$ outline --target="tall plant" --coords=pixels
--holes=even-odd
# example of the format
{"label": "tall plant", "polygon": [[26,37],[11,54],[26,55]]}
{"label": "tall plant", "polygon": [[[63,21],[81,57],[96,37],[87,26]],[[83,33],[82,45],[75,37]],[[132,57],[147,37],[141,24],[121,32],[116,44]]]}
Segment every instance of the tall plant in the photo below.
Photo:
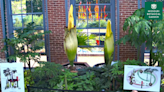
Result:
{"label": "tall plant", "polygon": [[[158,35],[164,35],[164,31],[163,33],[164,27],[164,21],[162,20],[147,20],[144,18],[145,10],[144,8],[140,8],[142,9],[137,9],[131,16],[126,19],[123,26],[123,30],[128,33],[126,34],[128,35],[126,35],[120,39],[117,43],[120,44],[122,41],[125,45],[126,42],[129,42],[131,45],[137,47],[135,48],[140,48],[140,47],[144,42],[146,46],[149,50],[150,48],[150,60],[149,65],[151,66],[155,64],[156,62],[155,60],[154,62],[153,49],[153,44],[157,44],[157,48],[162,45],[159,44],[163,44],[163,41],[159,40],[164,37]],[[140,49],[138,49],[138,58],[139,60]]]}
{"label": "tall plant", "polygon": [[71,4],[68,17],[68,27],[66,28],[65,29],[64,43],[64,47],[65,51],[70,63],[72,69],[73,67],[73,63],[77,52],[78,40],[77,41],[76,27],[74,25],[73,11],[73,7]]}
{"label": "tall plant", "polygon": [[[15,54],[13,54],[8,57],[11,60],[15,60],[16,62],[16,58],[20,58],[20,61],[27,63],[30,70],[31,70],[31,60],[38,61],[40,54],[35,51],[41,50],[44,46],[45,45],[41,43],[43,42],[43,43],[45,42],[40,40],[44,38],[42,37],[46,34],[50,33],[50,31],[41,32],[37,30],[35,30],[36,26],[34,26],[34,22],[27,24],[27,27],[22,30],[22,29],[15,30],[15,36],[12,38],[8,38],[3,40],[6,41],[9,46],[13,49],[14,53]],[[2,51],[6,51],[7,48],[5,48],[5,45],[2,50]]]}
{"label": "tall plant", "polygon": [[113,59],[112,54],[113,56],[114,48],[114,40],[113,33],[111,27],[111,22],[109,19],[107,25],[106,30],[106,34],[104,44],[104,53],[105,63],[106,65],[110,64],[110,66]]}

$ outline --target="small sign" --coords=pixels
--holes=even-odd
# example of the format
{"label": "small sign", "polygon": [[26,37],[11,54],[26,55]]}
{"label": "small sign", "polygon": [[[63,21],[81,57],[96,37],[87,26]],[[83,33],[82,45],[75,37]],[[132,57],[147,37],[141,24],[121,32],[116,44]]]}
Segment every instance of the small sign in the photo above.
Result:
{"label": "small sign", "polygon": [[23,63],[2,63],[0,64],[1,68],[1,88],[2,92],[25,92],[24,81],[24,76],[23,67]]}
{"label": "small sign", "polygon": [[130,90],[145,91],[152,91],[150,92],[155,91],[160,92],[161,75],[161,67],[157,67],[143,66],[126,65],[125,65],[124,68],[124,87],[123,85],[124,90]]}
{"label": "small sign", "polygon": [[162,20],[163,16],[162,11],[163,13],[163,3],[161,2],[145,2],[145,19],[150,20]]}

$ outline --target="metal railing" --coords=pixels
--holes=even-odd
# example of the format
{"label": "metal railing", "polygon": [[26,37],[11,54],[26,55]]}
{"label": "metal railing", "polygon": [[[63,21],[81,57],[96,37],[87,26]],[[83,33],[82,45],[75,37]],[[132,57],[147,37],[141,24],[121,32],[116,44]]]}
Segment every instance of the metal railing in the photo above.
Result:
{"label": "metal railing", "polygon": [[51,89],[47,88],[37,87],[27,86],[28,92],[106,92],[104,91],[79,91],[71,90],[67,90],[55,89]]}

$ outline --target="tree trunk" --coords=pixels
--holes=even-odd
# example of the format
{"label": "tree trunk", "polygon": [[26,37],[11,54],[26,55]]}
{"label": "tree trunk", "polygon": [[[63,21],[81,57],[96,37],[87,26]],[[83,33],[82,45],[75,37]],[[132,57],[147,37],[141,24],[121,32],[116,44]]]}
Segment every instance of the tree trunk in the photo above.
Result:
{"label": "tree trunk", "polygon": [[[152,55],[153,51],[151,50],[153,49],[152,46],[152,42],[153,40],[152,35],[152,31],[153,27],[151,25],[151,30],[150,35],[151,37],[151,41],[150,45],[151,43],[150,51],[150,55],[149,66],[152,66],[152,58],[153,60]],[[153,21],[150,22],[153,24]]]}
{"label": "tree trunk", "polygon": [[137,54],[137,60],[140,60],[140,48],[138,46],[137,51],[138,49]]}
{"label": "tree trunk", "polygon": [[30,59],[29,60],[28,66],[30,71],[31,73],[31,68]]}
{"label": "tree trunk", "polygon": [[115,80],[113,78],[113,91],[115,91]]}
{"label": "tree trunk", "polygon": [[149,66],[152,66],[152,54],[153,52],[151,48],[150,53],[150,55]]}
{"label": "tree trunk", "polygon": [[67,83],[67,76],[65,74],[65,89],[68,90]]}

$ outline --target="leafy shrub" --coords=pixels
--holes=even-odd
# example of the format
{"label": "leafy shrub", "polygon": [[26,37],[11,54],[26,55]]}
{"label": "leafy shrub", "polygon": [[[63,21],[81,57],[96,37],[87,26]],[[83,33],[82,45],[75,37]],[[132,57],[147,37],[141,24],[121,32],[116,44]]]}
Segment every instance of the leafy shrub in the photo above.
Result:
{"label": "leafy shrub", "polygon": [[[33,84],[33,86],[38,87],[48,88],[59,89],[69,90],[86,91],[100,91],[104,90],[108,92],[117,91],[123,91],[123,78],[124,70],[124,65],[147,65],[142,62],[134,60],[129,60],[129,59],[124,62],[118,61],[118,63],[117,63],[112,66],[105,66],[100,68],[98,67],[91,67],[84,69],[78,71],[78,73],[73,73],[66,69],[64,69],[62,65],[48,62],[44,62],[40,64],[40,67],[37,67],[32,73],[33,79],[34,77],[35,84]],[[34,92],[50,92],[48,91],[38,90],[34,90]],[[131,92],[129,91],[124,91],[125,92]]]}
{"label": "leafy shrub", "polygon": [[[9,55],[8,59],[16,61],[16,58],[20,58],[21,63],[22,62],[26,62],[30,70],[31,70],[31,60],[34,60],[36,62],[39,60],[40,56],[40,54],[36,51],[43,49],[44,45],[45,45],[43,41],[42,40],[44,37],[44,35],[48,34],[52,31],[47,31],[43,32],[39,30],[36,30],[34,29],[38,27],[33,25],[35,25],[35,23],[33,22],[27,24],[26,29],[25,27],[22,31],[22,29],[15,30],[14,35],[14,37],[10,38],[3,39],[3,41],[7,43],[6,46],[3,47],[2,51],[6,52],[8,48],[6,48],[7,46],[12,48],[12,49],[14,53]],[[11,35],[10,33],[9,35]],[[43,43],[40,43],[41,42]]]}
{"label": "leafy shrub", "polygon": [[87,73],[81,76],[76,77],[75,80],[75,85],[74,89],[78,91],[93,91],[96,89],[93,89],[97,87],[96,86],[95,80],[96,82],[94,72],[85,72]]}
{"label": "leafy shrub", "polygon": [[[33,86],[36,87],[48,88],[55,89],[73,90],[74,86],[74,80],[73,78],[77,76],[77,73],[73,73],[69,71],[71,70],[64,69],[62,65],[53,63],[51,62],[41,62],[39,67],[35,68],[33,72],[32,71],[32,75],[33,77],[35,82]],[[35,89],[32,91],[37,92],[50,92],[47,90],[48,91],[44,90],[39,90]]]}
{"label": "leafy shrub", "polygon": [[34,83],[34,81],[31,73],[30,70],[25,70],[24,73],[24,80],[25,92],[28,92],[27,85],[32,86]]}
{"label": "leafy shrub", "polygon": [[77,73],[74,73],[70,72],[70,70],[65,69],[62,75],[60,76],[59,76],[61,80],[61,82],[52,88],[59,89],[72,90],[74,90],[75,85],[76,86],[74,82],[74,81],[73,77],[74,79],[77,75]]}
{"label": "leafy shrub", "polygon": [[34,86],[39,87],[52,88],[57,85],[57,84],[61,82],[61,80],[59,76],[61,76],[63,73],[62,69],[63,69],[62,65],[48,62],[42,62],[41,64],[40,62],[40,67],[35,68],[34,72],[32,72],[32,76],[36,79],[34,79],[35,83]]}
{"label": "leafy shrub", "polygon": [[[92,84],[88,85],[85,83],[82,84],[86,84],[88,86],[93,86],[90,88],[92,88],[96,91],[101,91],[103,89],[106,91],[117,91],[115,90],[119,91],[123,91],[122,89],[123,89],[123,81],[124,69],[124,65],[143,65],[145,66],[146,64],[142,62],[134,60],[128,60],[130,59],[126,60],[125,62],[118,61],[118,63],[117,63],[112,66],[110,66],[110,65],[99,68],[99,67],[88,68],[81,70],[79,70],[78,75],[81,76],[85,76],[87,71],[88,72],[91,74],[92,72],[95,80],[91,80],[94,82],[96,82],[91,85]],[[128,92],[130,91],[125,91],[123,92]],[[94,86],[95,85],[97,86]]]}

